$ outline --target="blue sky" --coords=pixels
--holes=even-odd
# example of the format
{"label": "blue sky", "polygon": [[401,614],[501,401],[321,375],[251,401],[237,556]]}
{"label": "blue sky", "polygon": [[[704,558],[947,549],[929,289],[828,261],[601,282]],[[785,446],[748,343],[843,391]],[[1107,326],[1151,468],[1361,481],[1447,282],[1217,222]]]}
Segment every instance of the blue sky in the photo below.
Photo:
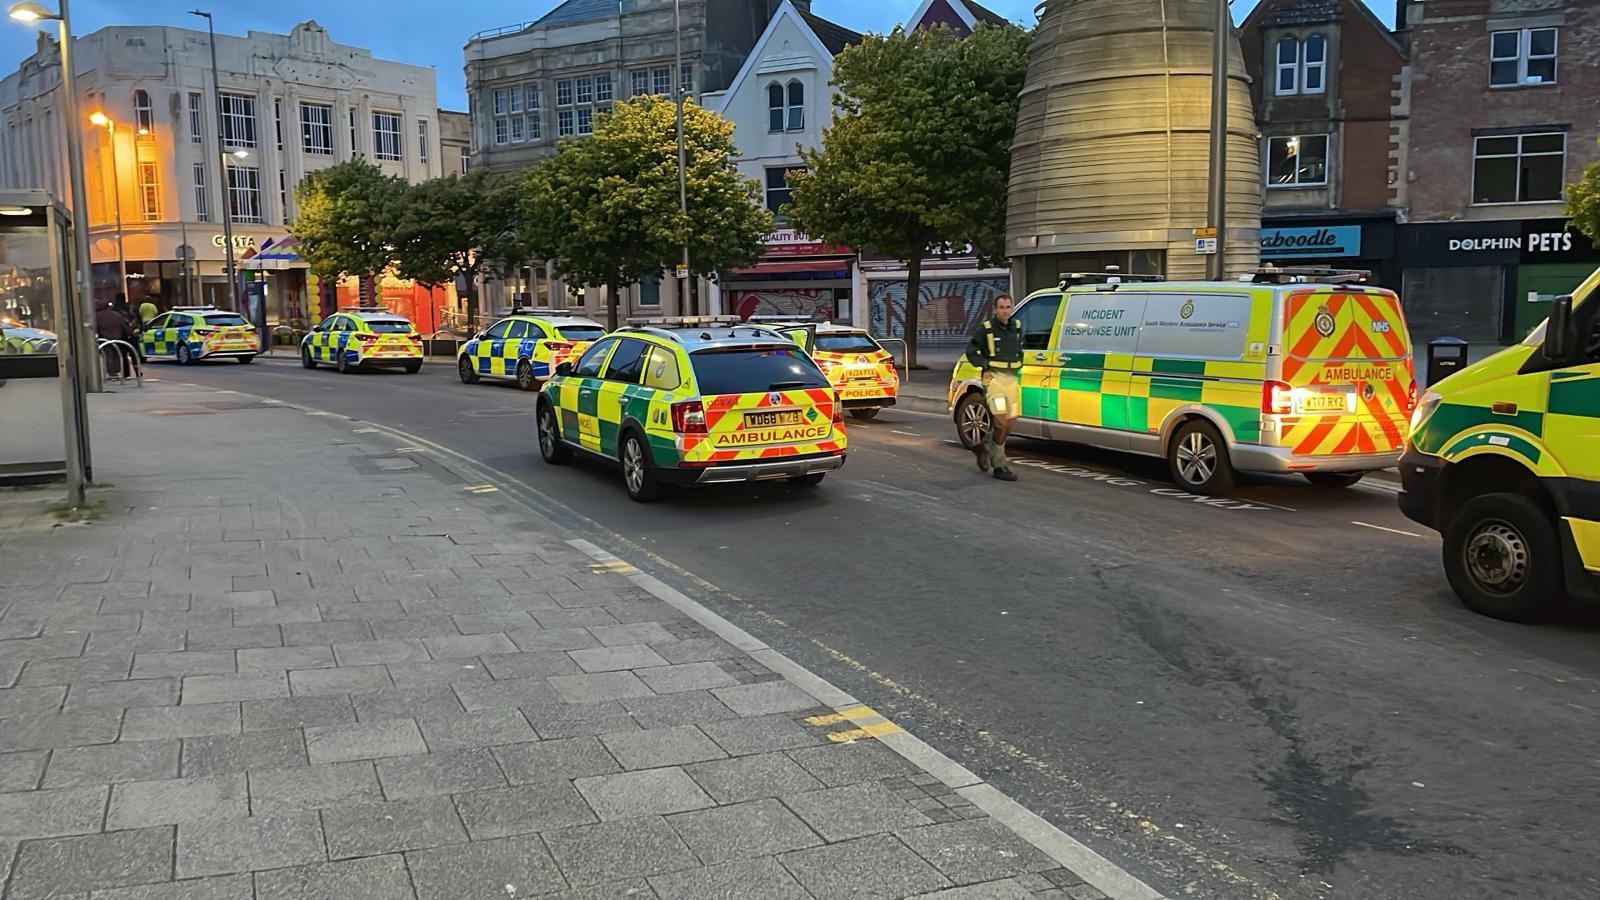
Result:
{"label": "blue sky", "polygon": [[[536,19],[558,4],[559,0],[480,0],[462,5],[429,0],[280,0],[276,2],[215,4],[202,0],[72,0],[75,31],[81,35],[112,24],[163,24],[204,28],[204,21],[186,13],[198,5],[215,13],[218,31],[235,34],[256,30],[284,33],[304,19],[317,19],[337,42],[368,48],[379,57],[437,68],[439,101],[444,108],[466,109],[461,47],[468,36],[481,30]],[[814,12],[857,30],[885,31],[902,21],[919,6],[919,0],[813,0]],[[0,20],[0,72],[9,73],[35,49],[35,29],[10,20]],[[1030,21],[1036,0],[983,0],[987,7],[1014,19]],[[1235,13],[1242,16],[1255,0],[1237,1]],[[1380,7],[1380,14],[1387,20],[1392,13]]]}

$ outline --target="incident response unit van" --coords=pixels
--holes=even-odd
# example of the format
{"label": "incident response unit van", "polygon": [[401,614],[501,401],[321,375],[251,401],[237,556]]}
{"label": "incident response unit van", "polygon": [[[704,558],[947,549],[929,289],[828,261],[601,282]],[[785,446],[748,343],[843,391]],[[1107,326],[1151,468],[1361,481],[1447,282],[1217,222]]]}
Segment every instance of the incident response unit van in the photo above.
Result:
{"label": "incident response unit van", "polygon": [[1550,318],[1525,341],[1466,368],[1429,389],[1414,415],[1412,442],[1400,466],[1404,487],[1400,506],[1408,516],[1444,535],[1444,566],[1452,587],[1470,609],[1507,620],[1530,620],[1566,595],[1600,598],[1600,298],[1600,271],[1594,272],[1572,295],[1554,300]]}
{"label": "incident response unit van", "polygon": [[[1058,289],[1031,294],[1015,311],[1023,326],[1022,413],[1011,434],[1065,441],[1166,458],[1174,480],[1191,492],[1210,495],[1228,490],[1237,472],[1299,473],[1318,486],[1341,487],[1355,484],[1364,474],[1398,464],[1416,394],[1411,344],[1396,295],[1363,283],[1365,273],[1266,268],[1237,282],[1170,283],[1146,276],[1069,275]],[[978,370],[962,359],[953,373],[948,400],[963,445],[975,447],[989,423]]]}

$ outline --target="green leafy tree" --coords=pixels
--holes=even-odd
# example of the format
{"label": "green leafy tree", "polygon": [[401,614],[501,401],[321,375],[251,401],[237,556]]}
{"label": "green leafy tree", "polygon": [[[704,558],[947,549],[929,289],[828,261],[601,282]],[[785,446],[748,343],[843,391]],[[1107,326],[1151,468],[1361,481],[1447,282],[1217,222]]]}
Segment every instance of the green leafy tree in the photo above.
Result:
{"label": "green leafy tree", "polygon": [[609,326],[618,325],[618,299],[623,286],[674,268],[681,259],[682,245],[688,240],[692,275],[703,275],[751,264],[759,258],[773,218],[759,203],[759,184],[740,175],[732,163],[737,154],[731,122],[690,102],[684,106],[688,216],[680,211],[675,103],[659,97],[641,97],[614,105],[612,112],[597,119],[593,136],[563,141],[556,155],[536,165],[522,184],[522,209],[528,246],[555,264],[569,284],[607,288]]}
{"label": "green leafy tree", "polygon": [[1020,93],[1026,72],[1029,33],[1013,26],[982,26],[964,40],[945,27],[870,35],[835,58],[834,83],[839,110],[824,135],[821,150],[801,151],[807,171],[791,173],[792,202],[785,210],[795,225],[811,237],[907,261],[908,277],[904,325],[910,363],[914,365],[923,261],[935,246],[972,244],[982,255],[997,256],[1004,243],[1007,182]]}
{"label": "green leafy tree", "polygon": [[383,174],[378,167],[359,158],[307,175],[295,188],[298,215],[290,230],[300,243],[299,253],[317,275],[331,278],[382,274],[393,262],[394,231],[406,192],[404,180]]}
{"label": "green leafy tree", "polygon": [[487,170],[476,170],[466,175],[437,178],[404,188],[391,231],[395,274],[433,287],[462,277],[468,286],[467,302],[469,321],[478,309],[475,288],[479,274],[499,274],[532,255],[524,240],[520,211],[521,188],[515,179],[491,182]]}
{"label": "green leafy tree", "polygon": [[1572,225],[1600,247],[1600,161],[1587,166],[1581,179],[1567,188],[1567,214],[1572,220]]}

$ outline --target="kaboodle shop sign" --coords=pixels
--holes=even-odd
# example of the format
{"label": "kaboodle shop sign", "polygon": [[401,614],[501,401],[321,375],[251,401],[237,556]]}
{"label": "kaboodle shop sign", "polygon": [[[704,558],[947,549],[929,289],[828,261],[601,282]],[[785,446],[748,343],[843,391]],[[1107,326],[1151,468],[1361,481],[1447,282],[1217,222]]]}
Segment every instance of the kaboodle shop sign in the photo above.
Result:
{"label": "kaboodle shop sign", "polygon": [[1360,225],[1342,226],[1263,228],[1260,232],[1260,254],[1263,259],[1290,258],[1356,257],[1361,255],[1362,231]]}

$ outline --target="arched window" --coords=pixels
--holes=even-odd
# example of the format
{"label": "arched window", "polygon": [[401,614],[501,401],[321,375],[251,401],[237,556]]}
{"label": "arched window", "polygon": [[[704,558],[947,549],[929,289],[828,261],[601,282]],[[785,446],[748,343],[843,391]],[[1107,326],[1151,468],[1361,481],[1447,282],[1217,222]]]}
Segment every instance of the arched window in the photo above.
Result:
{"label": "arched window", "polygon": [[767,89],[769,106],[769,132],[778,133],[785,130],[785,95],[784,88],[777,83],[771,83]]}
{"label": "arched window", "polygon": [[799,80],[788,82],[787,89],[787,129],[791,131],[803,130],[805,124],[804,109],[805,87]]}
{"label": "arched window", "polygon": [[1290,95],[1299,93],[1300,48],[1299,41],[1292,37],[1284,37],[1276,45],[1276,72],[1275,93],[1281,95]]}
{"label": "arched window", "polygon": [[154,124],[153,110],[149,95],[144,89],[137,89],[133,95],[133,100],[135,116],[135,124],[138,135],[148,135],[153,132]]}
{"label": "arched window", "polygon": [[1301,75],[1301,92],[1308,94],[1322,93],[1325,89],[1325,78],[1327,43],[1322,35],[1311,35],[1305,39],[1302,46],[1303,52],[1303,61]]}

